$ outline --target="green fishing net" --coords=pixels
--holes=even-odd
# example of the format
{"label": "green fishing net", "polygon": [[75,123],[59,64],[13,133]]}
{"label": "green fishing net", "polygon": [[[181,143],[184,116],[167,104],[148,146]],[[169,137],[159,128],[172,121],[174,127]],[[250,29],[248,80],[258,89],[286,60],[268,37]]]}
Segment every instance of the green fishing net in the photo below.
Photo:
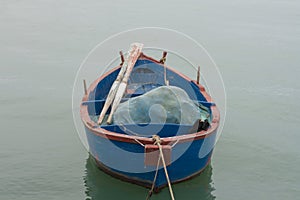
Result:
{"label": "green fishing net", "polygon": [[172,86],[161,86],[150,91],[140,96],[131,98],[127,101],[120,104],[117,109],[113,116],[113,124],[142,124],[157,123],[161,124],[168,123],[181,124],[192,125],[198,120],[204,121],[207,120],[210,122],[210,115],[208,109],[200,104],[191,100],[186,92],[182,89],[178,87]]}

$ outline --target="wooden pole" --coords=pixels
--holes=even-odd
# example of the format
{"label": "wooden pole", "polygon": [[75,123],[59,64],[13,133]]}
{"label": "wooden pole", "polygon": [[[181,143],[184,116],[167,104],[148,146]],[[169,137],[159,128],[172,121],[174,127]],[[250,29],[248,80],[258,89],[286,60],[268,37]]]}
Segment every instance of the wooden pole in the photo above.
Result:
{"label": "wooden pole", "polygon": [[201,83],[200,82],[200,66],[198,66],[197,77],[197,84]]}
{"label": "wooden pole", "polygon": [[159,62],[162,64],[164,64],[166,61],[167,52],[165,51],[164,50],[162,57]]}
{"label": "wooden pole", "polygon": [[167,80],[167,69],[165,65],[164,66],[164,77],[165,85],[168,86],[169,86],[169,80]]}
{"label": "wooden pole", "polygon": [[131,49],[126,60],[125,61],[125,65],[127,65],[127,68],[122,81],[119,86],[117,91],[111,108],[111,112],[109,115],[107,122],[109,124],[111,124],[113,114],[117,108],[125,92],[127,85],[128,80],[132,70],[136,62],[140,55],[142,50],[143,44],[138,43],[134,43],[131,45]]}
{"label": "wooden pole", "polygon": [[84,88],[84,94],[87,95],[87,89],[86,80],[84,78],[83,82]]}
{"label": "wooden pole", "polygon": [[[165,65],[164,66],[164,81],[166,86],[169,86],[169,81],[167,79],[167,74],[166,76],[167,70],[167,69]],[[165,51],[164,50],[163,55],[159,62],[162,64],[165,64],[166,60],[167,52]]]}
{"label": "wooden pole", "polygon": [[119,65],[123,65],[125,60],[124,57],[123,52],[121,51],[119,52],[121,60],[121,64]]}
{"label": "wooden pole", "polygon": [[121,59],[122,63],[121,64],[121,68],[117,77],[110,89],[110,90],[104,105],[98,119],[98,122],[96,122],[100,125],[102,122],[108,109],[111,105],[113,101],[118,90],[120,84],[123,78],[125,72],[127,68],[126,62],[124,65],[124,59],[122,51],[120,51]]}

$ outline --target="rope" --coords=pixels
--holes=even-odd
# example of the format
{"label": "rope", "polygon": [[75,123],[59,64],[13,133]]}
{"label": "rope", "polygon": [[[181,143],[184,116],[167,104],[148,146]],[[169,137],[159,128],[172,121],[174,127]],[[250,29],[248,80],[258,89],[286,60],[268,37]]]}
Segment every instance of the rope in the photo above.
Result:
{"label": "rope", "polygon": [[143,147],[145,147],[145,145],[135,138],[134,139],[135,141]]}
{"label": "rope", "polygon": [[176,142],[172,144],[171,148],[172,147],[173,148],[179,141],[180,140],[176,140]]}
{"label": "rope", "polygon": [[146,200],[149,200],[153,193],[157,177],[159,168],[160,160],[161,160],[161,156],[159,156],[156,168],[156,170],[154,178],[151,189],[148,194]]}
{"label": "rope", "polygon": [[154,144],[158,145],[160,153],[160,157],[161,157],[164,169],[164,170],[168,184],[169,190],[171,197],[172,200],[175,200],[171,184],[168,173],[167,168],[164,157],[162,148],[161,144],[161,140],[159,136],[157,135],[153,135],[152,139],[156,142]]}

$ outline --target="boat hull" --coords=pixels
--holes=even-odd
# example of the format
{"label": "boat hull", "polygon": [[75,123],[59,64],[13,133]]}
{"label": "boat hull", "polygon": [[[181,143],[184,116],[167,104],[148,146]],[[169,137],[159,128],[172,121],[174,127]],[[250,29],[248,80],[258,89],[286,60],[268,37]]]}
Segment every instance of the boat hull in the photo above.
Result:
{"label": "boat hull", "polygon": [[[137,124],[126,124],[121,128],[116,124],[112,126],[100,125],[90,118],[99,115],[102,109],[110,88],[116,78],[121,66],[111,70],[100,77],[92,83],[82,101],[80,113],[85,129],[89,146],[89,151],[99,168],[111,175],[120,179],[147,187],[151,187],[153,183],[156,191],[168,184],[163,166],[159,166],[157,171],[158,152],[157,146],[150,136],[156,134],[161,137],[161,143],[163,150],[168,150],[164,156],[167,163],[167,169],[169,178],[172,183],[180,182],[193,177],[201,172],[210,162],[216,140],[217,131],[220,117],[219,112],[216,105],[202,86],[193,80],[153,59],[142,54],[136,63],[134,73],[131,74],[132,82],[127,92],[124,98],[129,98],[141,95],[152,89],[165,84],[164,74],[166,74],[169,84],[173,86],[179,87],[185,91],[193,101],[199,102],[210,110],[212,118],[209,129],[193,129],[193,126],[188,127],[183,124],[166,124],[157,126],[154,124],[149,125]],[[150,88],[148,88],[149,84],[143,84],[135,87],[136,82],[146,83],[151,82]],[[152,152],[156,152],[157,156],[153,156]],[[157,177],[154,182],[155,173],[157,172]],[[163,128],[159,131],[157,127]],[[150,149],[150,157],[148,150]]]}
{"label": "boat hull", "polygon": [[[114,140],[95,134],[87,128],[86,132],[90,149],[90,153],[94,159],[98,167],[105,172],[119,179],[149,188],[152,186],[156,170],[156,166],[150,166],[145,163],[145,147],[138,143],[131,143]],[[216,129],[214,132],[204,138],[175,143],[171,148],[171,153],[170,157],[171,163],[167,167],[168,173],[171,183],[177,183],[191,178],[203,171],[210,162],[216,138]],[[158,174],[155,183],[155,191],[158,192],[159,190],[167,185],[167,180],[162,166],[159,166]]]}

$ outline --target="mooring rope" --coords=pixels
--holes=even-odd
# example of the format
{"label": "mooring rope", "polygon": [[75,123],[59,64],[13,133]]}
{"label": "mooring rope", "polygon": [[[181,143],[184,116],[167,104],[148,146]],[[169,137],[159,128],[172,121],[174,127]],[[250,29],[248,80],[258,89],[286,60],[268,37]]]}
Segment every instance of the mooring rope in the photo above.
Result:
{"label": "mooring rope", "polygon": [[[160,161],[160,157],[161,158],[163,165],[165,174],[168,184],[169,190],[171,197],[172,200],[175,200],[171,184],[168,173],[167,168],[164,157],[162,148],[161,144],[161,140],[159,136],[157,135],[153,135],[152,139],[154,139],[152,140],[156,142],[153,144],[156,144],[159,148],[160,155],[159,158]],[[158,163],[159,166],[159,161]]]}
{"label": "mooring rope", "polygon": [[145,147],[145,145],[135,138],[134,139],[135,141],[143,147]]}
{"label": "mooring rope", "polygon": [[154,178],[151,189],[148,194],[146,200],[149,200],[153,193],[157,177],[159,169],[160,162],[161,158],[160,154],[159,156],[156,168],[156,170]]}

